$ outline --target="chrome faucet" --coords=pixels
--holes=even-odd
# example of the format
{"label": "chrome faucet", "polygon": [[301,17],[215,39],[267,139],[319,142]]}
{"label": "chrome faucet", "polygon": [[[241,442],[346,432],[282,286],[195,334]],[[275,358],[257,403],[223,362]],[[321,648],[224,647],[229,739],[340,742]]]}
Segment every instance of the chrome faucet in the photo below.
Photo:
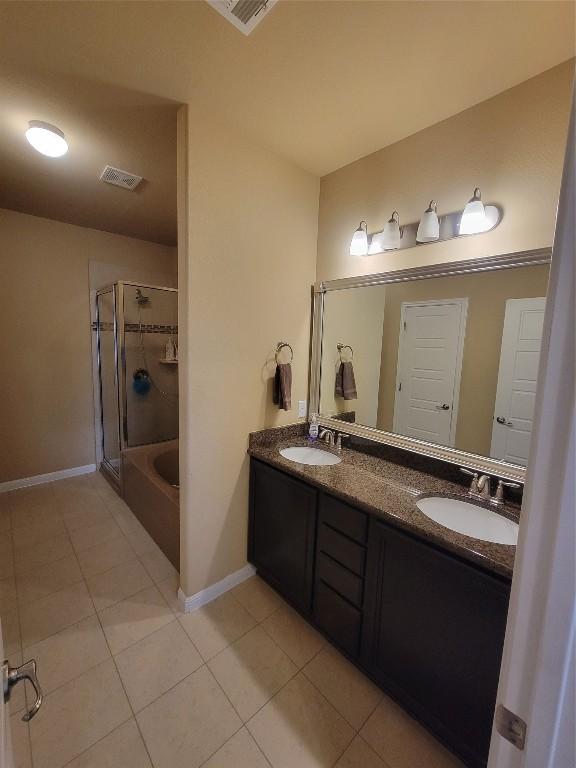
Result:
{"label": "chrome faucet", "polygon": [[331,447],[335,447],[335,434],[333,430],[327,429],[321,429],[319,433],[319,438],[325,442]]}
{"label": "chrome faucet", "polygon": [[496,491],[493,497],[491,495],[491,478],[487,475],[482,475],[479,477],[478,473],[466,469],[460,466],[460,471],[471,476],[472,480],[467,495],[470,497],[486,501],[495,506],[501,506],[505,503],[504,492],[504,487],[516,488],[520,488],[520,484],[499,479]]}
{"label": "chrome faucet", "polygon": [[491,480],[490,476],[486,475],[482,475],[478,478],[477,485],[480,498],[486,501],[491,501]]}

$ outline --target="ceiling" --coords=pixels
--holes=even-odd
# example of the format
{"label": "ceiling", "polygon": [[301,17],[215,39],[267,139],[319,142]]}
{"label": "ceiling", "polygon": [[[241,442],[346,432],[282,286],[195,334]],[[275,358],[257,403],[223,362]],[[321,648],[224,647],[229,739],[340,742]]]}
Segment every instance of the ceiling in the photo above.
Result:
{"label": "ceiling", "polygon": [[[69,76],[33,73],[3,67],[0,71],[0,206],[36,215],[170,245],[176,244],[176,114],[178,105],[163,99],[118,87]],[[61,158],[48,158],[35,151],[26,140],[24,134],[30,119],[39,119],[55,125],[63,130],[69,145],[69,152]],[[104,183],[98,178],[107,163],[144,177],[144,181],[133,192]]]}
{"label": "ceiling", "polygon": [[[466,109],[576,55],[573,2],[535,1],[488,2],[481,0],[387,2],[378,0],[280,0],[250,36],[244,36],[202,0],[163,2],[0,2],[0,105],[0,186],[28,200],[31,188],[44,183],[44,199],[58,192],[54,179],[69,179],[79,196],[74,206],[88,218],[96,203],[76,177],[73,163],[81,164],[87,186],[94,190],[94,171],[108,162],[145,176],[150,182],[139,192],[129,193],[112,187],[98,190],[101,211],[113,200],[110,217],[132,216],[131,232],[162,242],[173,242],[175,224],[174,143],[168,153],[176,103],[190,103],[192,120],[208,109],[234,132],[265,146],[320,176]],[[69,170],[58,166],[58,176],[47,177],[57,166],[39,157],[22,161],[22,137],[5,134],[6,125],[16,125],[16,114],[21,120],[42,119],[57,123],[70,138]],[[42,78],[25,77],[23,72],[42,72]],[[164,216],[171,208],[171,235]]]}

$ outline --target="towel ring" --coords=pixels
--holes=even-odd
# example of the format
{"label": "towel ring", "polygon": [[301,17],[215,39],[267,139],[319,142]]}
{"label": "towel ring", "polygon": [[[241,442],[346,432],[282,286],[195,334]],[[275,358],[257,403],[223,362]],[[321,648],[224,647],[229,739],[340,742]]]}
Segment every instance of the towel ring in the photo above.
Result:
{"label": "towel ring", "polygon": [[345,349],[349,349],[350,351],[350,361],[352,361],[354,356],[354,352],[352,347],[349,345],[345,345],[341,343],[338,343],[337,346],[341,362],[345,362],[342,357],[342,353]]}
{"label": "towel ring", "polygon": [[278,356],[283,348],[289,348],[291,355],[289,362],[290,364],[293,360],[294,355],[292,346],[287,342],[281,341],[277,343],[275,355],[275,360],[277,364],[279,363]]}

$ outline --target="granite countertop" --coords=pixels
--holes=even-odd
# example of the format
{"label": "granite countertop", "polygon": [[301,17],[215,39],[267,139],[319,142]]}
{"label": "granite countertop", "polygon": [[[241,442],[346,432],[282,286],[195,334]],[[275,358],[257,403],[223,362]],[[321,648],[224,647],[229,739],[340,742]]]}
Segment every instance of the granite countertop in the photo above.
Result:
{"label": "granite countertop", "polygon": [[[315,446],[324,450],[330,450],[324,443],[311,443],[302,434],[302,424],[251,433],[248,452],[251,456],[286,472],[375,515],[393,525],[478,564],[488,570],[508,578],[512,576],[516,547],[488,542],[463,535],[437,524],[418,509],[415,502],[420,494],[464,497],[465,489],[460,485],[424,472],[354,450],[343,448],[339,455],[342,460],[338,465],[323,466],[303,465],[282,457],[279,452],[283,448],[291,446]],[[497,512],[517,522],[519,515],[518,508],[507,504]]]}

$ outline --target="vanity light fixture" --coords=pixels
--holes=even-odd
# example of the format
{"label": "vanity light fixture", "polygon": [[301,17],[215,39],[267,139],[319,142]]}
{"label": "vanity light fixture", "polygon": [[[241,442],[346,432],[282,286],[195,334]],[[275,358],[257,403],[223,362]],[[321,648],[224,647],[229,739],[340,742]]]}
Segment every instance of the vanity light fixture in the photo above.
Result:
{"label": "vanity light fixture", "polygon": [[437,213],[437,202],[431,199],[429,206],[424,213],[419,223],[416,236],[416,241],[420,243],[432,242],[439,239],[439,219]]}
{"label": "vanity light fixture", "polygon": [[492,226],[487,218],[485,208],[481,198],[480,188],[476,187],[473,196],[466,205],[462,214],[459,227],[459,235],[475,234],[487,231]]}
{"label": "vanity light fixture", "polygon": [[353,236],[350,245],[350,256],[376,255],[393,250],[402,250],[439,241],[447,241],[463,236],[486,233],[497,227],[502,220],[503,210],[501,206],[490,203],[486,205],[482,202],[480,188],[475,188],[473,196],[463,210],[448,212],[438,216],[436,200],[432,200],[419,221],[400,224],[398,211],[394,211],[382,230],[368,234],[366,222],[362,221]]}
{"label": "vanity light fixture", "polygon": [[366,221],[361,221],[354,233],[350,245],[350,256],[366,256],[368,253],[368,242],[367,225]]}
{"label": "vanity light fixture", "polygon": [[397,211],[394,211],[385,226],[382,235],[382,246],[383,250],[395,250],[400,248],[400,240],[402,235],[399,223],[399,215]]}
{"label": "vanity light fixture", "polygon": [[68,147],[64,133],[56,127],[43,121],[34,120],[29,122],[29,127],[25,132],[26,138],[32,147],[42,154],[53,158],[60,157],[67,153]]}

